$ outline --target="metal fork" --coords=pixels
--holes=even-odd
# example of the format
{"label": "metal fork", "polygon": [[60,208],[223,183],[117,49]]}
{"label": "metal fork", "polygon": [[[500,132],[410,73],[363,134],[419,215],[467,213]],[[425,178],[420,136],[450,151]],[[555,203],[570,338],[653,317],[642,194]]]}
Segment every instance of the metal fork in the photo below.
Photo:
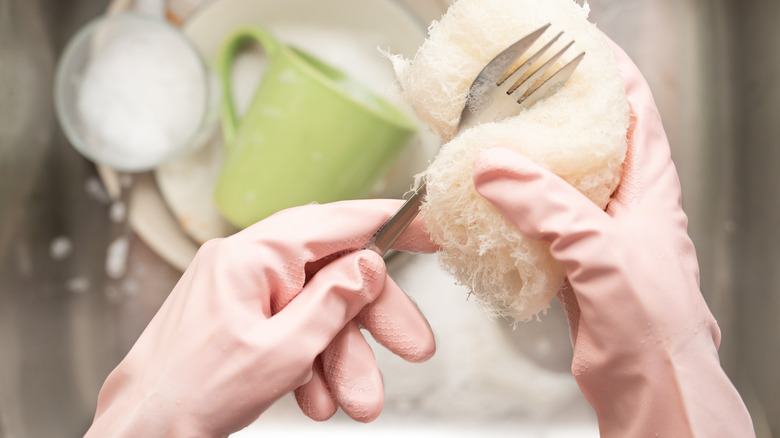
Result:
{"label": "metal fork", "polygon": [[[556,71],[552,71],[558,61],[573,44],[573,40],[546,60],[543,64],[532,72],[532,68],[564,33],[560,32],[527,58],[522,57],[531,47],[550,27],[549,23],[519,40],[500,53],[487,64],[471,84],[458,127],[458,132],[480,123],[499,120],[519,114],[522,110],[530,107],[538,101],[559,89],[568,80],[586,54],[582,52]],[[392,217],[379,228],[365,247],[384,255],[418,214],[420,206],[427,191],[424,180],[416,191]]]}

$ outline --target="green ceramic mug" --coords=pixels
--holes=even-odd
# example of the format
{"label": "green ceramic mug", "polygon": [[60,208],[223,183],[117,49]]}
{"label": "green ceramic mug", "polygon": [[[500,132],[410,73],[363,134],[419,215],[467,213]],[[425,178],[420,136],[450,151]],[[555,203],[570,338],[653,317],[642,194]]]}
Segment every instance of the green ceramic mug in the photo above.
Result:
{"label": "green ceramic mug", "polygon": [[[253,27],[237,31],[223,45],[217,64],[223,85],[223,127],[226,147],[224,159],[215,190],[216,205],[226,218],[241,229],[282,209],[314,202],[322,203],[368,196],[376,182],[382,178],[417,129],[417,125],[405,114],[336,69],[297,49],[281,44],[265,29]],[[238,117],[232,99],[231,72],[237,54],[247,43],[260,43],[268,59],[257,90],[245,115]]]}

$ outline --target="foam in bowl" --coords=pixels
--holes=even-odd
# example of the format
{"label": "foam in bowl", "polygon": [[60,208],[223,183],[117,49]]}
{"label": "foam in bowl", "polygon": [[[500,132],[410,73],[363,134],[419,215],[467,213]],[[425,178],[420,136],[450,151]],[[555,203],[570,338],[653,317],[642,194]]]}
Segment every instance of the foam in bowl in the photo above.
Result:
{"label": "foam in bowl", "polygon": [[[601,32],[587,20],[588,8],[568,0],[460,0],[453,4],[441,20],[430,25],[428,38],[413,59],[391,56],[404,95],[418,114],[446,143],[423,175],[427,182],[428,194],[421,211],[432,237],[442,248],[441,264],[493,314],[525,321],[544,310],[564,282],[564,269],[550,255],[548,245],[524,237],[474,190],[472,179],[474,157],[484,148],[499,146],[516,151],[549,169],[577,188],[597,205],[604,209],[619,182],[627,145],[626,136],[629,120],[629,110],[624,85],[612,52]],[[547,40],[560,31],[565,32],[560,45],[575,39],[575,48],[567,53],[570,58],[583,51],[587,54],[564,88],[516,116],[496,122],[479,125],[455,135],[471,82],[491,59],[508,46],[546,23],[553,24],[542,39]]]}

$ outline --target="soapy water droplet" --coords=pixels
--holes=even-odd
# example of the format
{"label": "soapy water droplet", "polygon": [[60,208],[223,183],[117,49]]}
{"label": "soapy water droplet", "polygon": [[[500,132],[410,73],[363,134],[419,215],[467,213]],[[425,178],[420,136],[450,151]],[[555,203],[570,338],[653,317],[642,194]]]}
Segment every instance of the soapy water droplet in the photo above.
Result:
{"label": "soapy water droplet", "polygon": [[107,254],[105,267],[106,273],[110,278],[119,279],[125,275],[127,268],[127,261],[129,250],[129,239],[124,236],[116,239],[109,245]]}
{"label": "soapy water droplet", "polygon": [[112,203],[109,210],[109,216],[112,222],[117,223],[121,223],[125,221],[127,216],[127,208],[126,204],[120,201]]}
{"label": "soapy water droplet", "polygon": [[51,258],[55,260],[60,261],[65,259],[72,254],[73,250],[73,246],[72,242],[68,237],[64,236],[59,236],[51,242],[49,250]]}

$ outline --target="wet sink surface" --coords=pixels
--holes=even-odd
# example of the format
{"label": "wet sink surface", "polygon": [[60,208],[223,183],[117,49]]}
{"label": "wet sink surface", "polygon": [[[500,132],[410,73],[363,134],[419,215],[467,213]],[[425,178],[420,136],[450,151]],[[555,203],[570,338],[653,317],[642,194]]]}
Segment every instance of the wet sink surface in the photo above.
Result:
{"label": "wet sink surface", "polygon": [[[51,85],[55,63],[67,39],[86,21],[106,10],[107,0],[0,0],[0,351],[0,437],[81,436],[91,420],[98,389],[106,375],[126,352],[180,276],[137,238],[132,240],[128,278],[119,284],[106,279],[104,261],[112,224],[95,169],[67,144],[56,123],[51,100]],[[780,384],[774,373],[780,358],[780,322],[780,235],[774,228],[780,221],[780,150],[775,144],[780,132],[780,90],[778,86],[780,2],[751,0],[595,0],[590,2],[592,20],[631,54],[650,82],[666,126],[683,186],[683,200],[700,260],[702,289],[723,331],[721,361],[748,404],[761,437],[780,436],[780,413]],[[581,398],[571,397],[557,413],[533,412],[529,405],[485,385],[478,393],[521,411],[519,415],[479,420],[458,428],[463,433],[474,431],[504,435],[508,428],[521,436],[596,436],[594,419]],[[414,374],[388,362],[386,414],[371,428],[371,434],[445,434],[453,421],[420,400],[406,400],[402,377]],[[564,328],[554,310],[546,321],[507,336],[508,350],[527,356],[529,368],[557,378],[562,392],[567,389],[568,347]],[[267,413],[306,428],[313,427],[284,400]],[[448,334],[460,328],[436,316],[441,310],[431,307],[433,330]],[[443,349],[436,367],[467,360],[465,353]],[[412,275],[399,280],[423,304],[425,292]],[[264,417],[259,424],[236,436],[251,437],[273,427]],[[319,432],[366,430],[336,422]]]}

